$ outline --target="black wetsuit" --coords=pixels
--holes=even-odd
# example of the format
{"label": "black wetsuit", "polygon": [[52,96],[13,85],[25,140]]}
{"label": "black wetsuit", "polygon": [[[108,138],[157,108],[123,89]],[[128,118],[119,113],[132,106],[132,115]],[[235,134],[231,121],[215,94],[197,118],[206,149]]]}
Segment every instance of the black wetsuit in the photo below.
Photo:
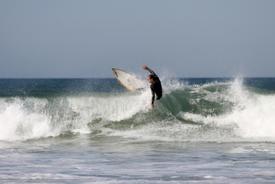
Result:
{"label": "black wetsuit", "polygon": [[149,75],[153,78],[154,84],[153,82],[150,86],[152,93],[152,104],[154,104],[155,98],[155,94],[157,98],[155,99],[159,100],[162,96],[162,86],[159,78],[150,68],[149,71],[151,74]]}

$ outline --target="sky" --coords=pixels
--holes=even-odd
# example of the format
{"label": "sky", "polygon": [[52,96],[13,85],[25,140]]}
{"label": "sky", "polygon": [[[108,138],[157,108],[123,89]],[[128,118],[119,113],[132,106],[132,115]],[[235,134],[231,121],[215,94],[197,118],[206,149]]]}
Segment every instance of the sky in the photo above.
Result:
{"label": "sky", "polygon": [[146,64],[160,74],[175,77],[233,77],[239,75],[249,77],[275,77],[275,0],[270,0],[0,0],[0,78],[79,78],[112,77],[111,67],[116,67],[142,74],[141,64]]}

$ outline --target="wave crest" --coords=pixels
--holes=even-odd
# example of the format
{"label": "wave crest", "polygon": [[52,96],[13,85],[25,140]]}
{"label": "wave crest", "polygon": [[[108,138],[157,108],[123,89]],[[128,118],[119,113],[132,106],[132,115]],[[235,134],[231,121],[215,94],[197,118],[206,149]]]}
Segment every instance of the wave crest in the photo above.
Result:
{"label": "wave crest", "polygon": [[10,141],[19,140],[34,139],[44,137],[57,136],[67,132],[78,133],[88,133],[95,132],[106,135],[127,137],[143,139],[174,141],[224,141],[257,139],[273,140],[275,129],[275,117],[274,113],[275,107],[275,95],[271,94],[259,94],[245,87],[239,78],[231,82],[214,82],[202,85],[190,85],[182,83],[176,80],[168,80],[164,81],[163,85],[165,93],[162,99],[158,103],[154,110],[150,110],[150,104],[151,92],[148,90],[136,93],[115,93],[117,94],[105,93],[97,94],[93,93],[80,96],[66,96],[41,98],[31,97],[9,97],[0,99],[0,126],[2,127],[0,133],[0,140]]}

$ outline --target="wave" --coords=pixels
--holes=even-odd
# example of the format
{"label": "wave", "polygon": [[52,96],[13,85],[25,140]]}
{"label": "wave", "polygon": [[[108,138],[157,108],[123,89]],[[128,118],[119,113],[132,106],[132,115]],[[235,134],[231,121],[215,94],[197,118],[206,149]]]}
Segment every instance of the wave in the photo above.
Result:
{"label": "wave", "polygon": [[212,82],[207,84],[197,85],[191,85],[175,80],[164,80],[163,86],[165,92],[163,97],[157,104],[155,109],[150,109],[150,104],[151,92],[147,90],[135,93],[91,93],[83,95],[66,95],[54,97],[4,97],[0,98],[0,140],[7,141],[24,140],[59,136],[68,133],[91,133],[96,135],[113,136],[118,136],[143,140],[180,141],[216,141],[220,142],[235,141],[274,141],[275,135],[275,110],[275,95],[258,93],[244,85],[241,79],[235,79],[234,81],[222,82]]}

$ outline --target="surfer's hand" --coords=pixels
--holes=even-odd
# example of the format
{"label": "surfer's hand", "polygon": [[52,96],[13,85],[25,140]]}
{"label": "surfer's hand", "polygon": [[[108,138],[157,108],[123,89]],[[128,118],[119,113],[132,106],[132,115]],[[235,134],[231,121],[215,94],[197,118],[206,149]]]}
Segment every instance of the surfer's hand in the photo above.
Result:
{"label": "surfer's hand", "polygon": [[145,71],[146,69],[147,71],[148,67],[147,65],[143,65],[142,67]]}

